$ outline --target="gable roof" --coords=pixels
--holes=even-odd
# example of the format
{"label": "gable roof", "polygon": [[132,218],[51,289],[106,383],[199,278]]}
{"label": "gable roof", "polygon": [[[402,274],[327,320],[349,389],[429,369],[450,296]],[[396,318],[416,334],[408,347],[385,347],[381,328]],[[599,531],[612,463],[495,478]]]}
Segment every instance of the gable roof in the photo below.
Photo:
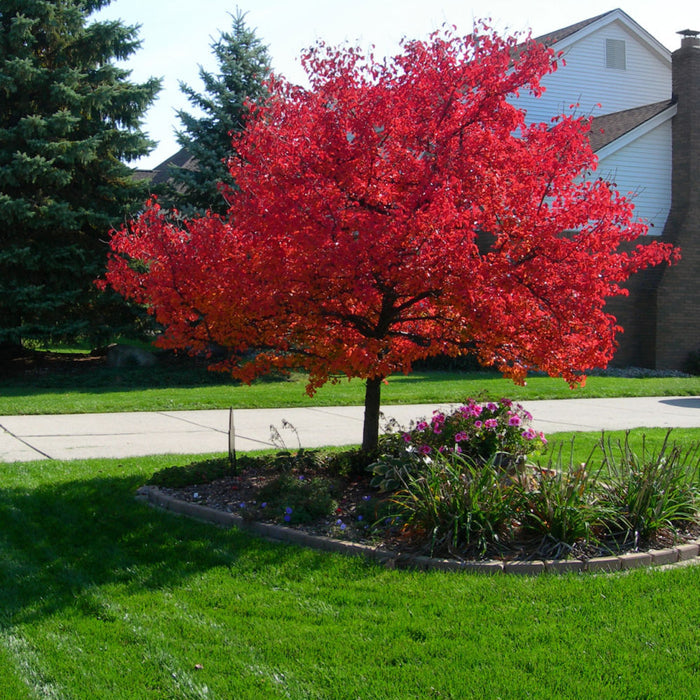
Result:
{"label": "gable roof", "polygon": [[563,49],[587,35],[605,26],[614,22],[620,23],[633,33],[664,61],[670,63],[672,53],[652,35],[622,10],[617,8],[604,13],[578,22],[568,26],[548,33],[534,39],[548,47],[555,47],[559,49]]}
{"label": "gable roof", "polygon": [[563,28],[555,30],[549,33],[536,37],[535,41],[544,45],[550,47],[576,33],[601,19],[607,15],[612,14],[616,10],[612,10],[600,15],[587,19],[578,22]]}

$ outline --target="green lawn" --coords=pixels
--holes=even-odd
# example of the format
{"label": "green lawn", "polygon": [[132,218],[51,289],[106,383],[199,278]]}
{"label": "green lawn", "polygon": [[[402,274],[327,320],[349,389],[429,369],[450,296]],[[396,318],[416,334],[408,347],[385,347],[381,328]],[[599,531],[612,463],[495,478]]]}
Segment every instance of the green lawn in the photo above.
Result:
{"label": "green lawn", "polygon": [[134,500],[134,490],[155,470],[190,459],[171,457],[0,465],[0,696],[7,699],[234,698],[699,698],[700,692],[700,567],[634,571],[626,574],[530,578],[390,571],[362,561],[258,540],[236,530],[226,530],[155,511]]}
{"label": "green lawn", "polygon": [[[38,374],[17,378],[0,380],[0,415],[194,409],[235,408],[263,408],[318,405],[361,405],[364,400],[364,384],[358,380],[327,384],[312,398],[305,394],[303,377],[296,376],[290,381],[259,381],[250,386],[237,385],[222,376],[200,371],[175,372],[136,370],[111,370],[104,368],[77,377],[71,374]],[[382,390],[382,405],[463,401],[467,396],[496,399],[507,396],[516,400],[671,395],[700,395],[700,376],[684,378],[636,378],[590,377],[585,387],[571,390],[563,380],[532,376],[523,388],[492,373],[433,372],[391,376]]]}

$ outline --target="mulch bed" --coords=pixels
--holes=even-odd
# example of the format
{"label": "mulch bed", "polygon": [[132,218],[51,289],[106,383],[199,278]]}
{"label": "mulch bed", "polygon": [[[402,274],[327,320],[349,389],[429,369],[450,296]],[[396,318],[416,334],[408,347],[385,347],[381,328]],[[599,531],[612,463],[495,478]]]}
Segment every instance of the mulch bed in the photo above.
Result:
{"label": "mulch bed", "polygon": [[[261,507],[260,492],[279,475],[268,468],[245,468],[238,476],[228,476],[203,483],[175,488],[159,486],[159,490],[175,499],[238,515],[246,519],[290,527],[310,534],[375,546],[380,549],[408,555],[425,554],[448,558],[476,560],[493,559],[508,561],[527,561],[545,558],[581,559],[585,561],[594,557],[664,549],[696,540],[700,535],[700,524],[692,524],[680,531],[662,530],[653,539],[623,546],[599,547],[585,543],[559,547],[553,557],[550,542],[547,556],[542,553],[543,542],[541,538],[520,541],[499,549],[494,549],[482,554],[467,551],[456,553],[442,550],[432,551],[423,533],[416,533],[384,520],[373,528],[369,518],[359,515],[367,510],[362,505],[368,500],[378,504],[378,493],[365,478],[338,479],[340,492],[337,498],[338,507],[333,514],[304,524],[284,523],[280,513],[270,513]],[[296,477],[311,478],[318,475],[306,471]]]}

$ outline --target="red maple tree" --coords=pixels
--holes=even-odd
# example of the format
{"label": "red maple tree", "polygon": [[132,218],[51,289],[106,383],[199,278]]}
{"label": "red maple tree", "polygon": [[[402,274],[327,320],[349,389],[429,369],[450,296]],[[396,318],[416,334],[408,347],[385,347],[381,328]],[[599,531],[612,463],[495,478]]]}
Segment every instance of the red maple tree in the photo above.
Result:
{"label": "red maple tree", "polygon": [[267,103],[256,106],[246,130],[234,139],[230,170],[238,188],[224,193],[231,206],[228,214],[177,222],[152,201],[141,216],[113,234],[106,281],[120,293],[146,305],[165,328],[159,345],[200,353],[215,343],[231,350],[231,358],[214,366],[247,382],[273,368],[307,370],[309,394],[337,375],[366,379],[363,449],[377,444],[381,382],[393,372],[409,372],[417,359],[470,352],[519,383],[535,368],[574,384],[583,382],[585,370],[608,365],[615,349],[616,319],[605,311],[606,298],[627,293],[620,285],[639,269],[679,257],[667,244],[627,245],[647,230],[644,224],[633,219],[633,205],[601,179],[590,179],[597,162],[587,140],[588,120],[564,115],[547,124],[528,125],[514,98],[522,89],[541,93],[540,78],[556,68],[558,57],[535,41],[499,36],[482,24],[466,38],[444,30],[424,41],[406,41],[395,58],[380,62],[354,48],[332,49],[320,44],[303,57],[310,90],[273,78]]}

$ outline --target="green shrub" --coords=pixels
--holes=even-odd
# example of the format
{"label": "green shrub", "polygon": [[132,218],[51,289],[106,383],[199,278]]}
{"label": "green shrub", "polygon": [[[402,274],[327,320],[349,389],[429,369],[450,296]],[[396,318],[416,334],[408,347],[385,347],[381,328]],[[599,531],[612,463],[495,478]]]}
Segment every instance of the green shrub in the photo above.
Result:
{"label": "green shrub", "polygon": [[[153,474],[148,483],[152,485],[173,488],[180,488],[194,484],[205,484],[235,473],[228,458],[214,458],[195,462],[181,466],[175,466],[163,469]],[[241,459],[237,467],[241,469]],[[245,456],[242,460],[246,460]]]}
{"label": "green shrub", "polygon": [[279,522],[292,525],[312,522],[320,518],[332,516],[337,506],[337,484],[331,479],[320,476],[306,478],[302,475],[285,473],[281,475],[263,487],[258,496],[258,510],[265,510],[265,515]]}

